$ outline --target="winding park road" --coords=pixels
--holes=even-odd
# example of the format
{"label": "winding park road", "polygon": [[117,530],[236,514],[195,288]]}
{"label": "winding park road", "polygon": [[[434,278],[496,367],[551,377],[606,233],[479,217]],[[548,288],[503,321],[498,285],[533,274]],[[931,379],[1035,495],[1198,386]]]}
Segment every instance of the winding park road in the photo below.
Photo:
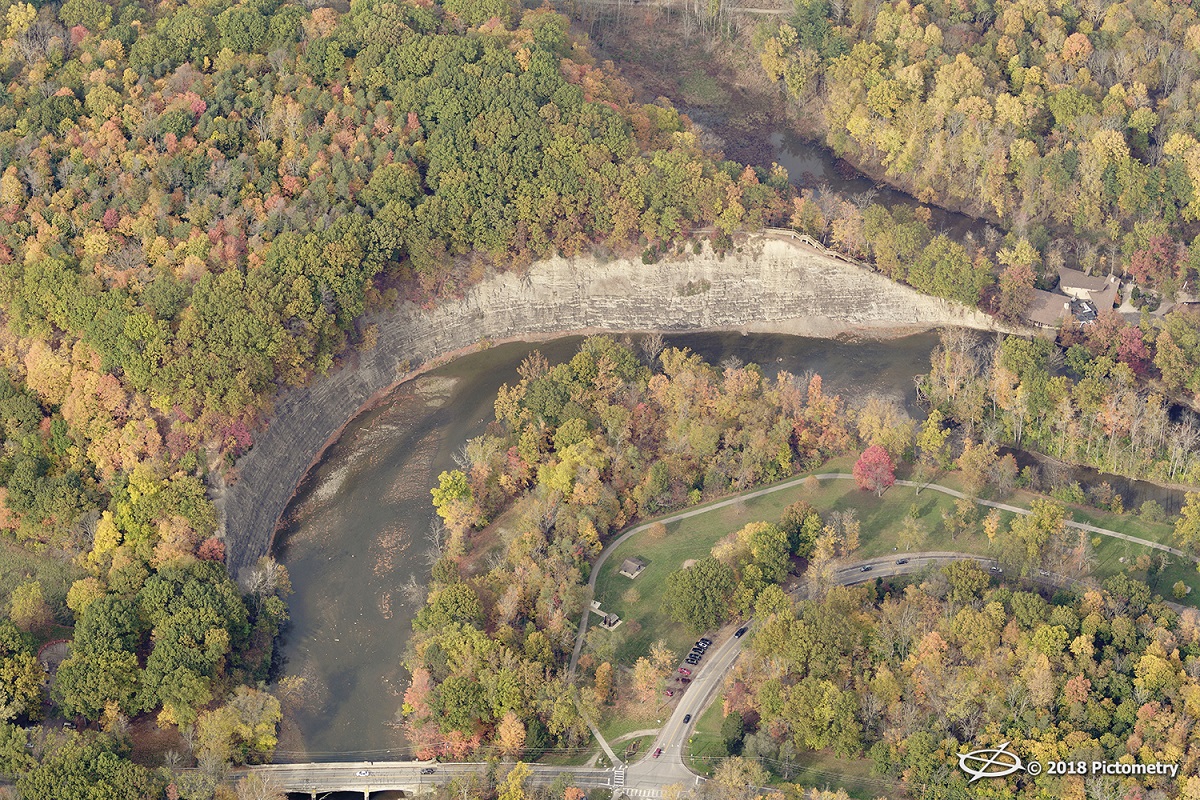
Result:
{"label": "winding park road", "polygon": [[[811,476],[796,477],[772,486],[736,495],[714,503],[643,523],[628,529],[605,547],[593,565],[588,582],[588,596],[594,596],[595,588],[601,569],[613,551],[630,538],[648,529],[656,523],[671,523],[691,518],[752,499],[795,487]],[[1182,551],[1163,544],[1068,519],[1064,523],[1069,527],[1118,539],[1166,552],[1191,560],[1197,559]],[[575,645],[568,671],[568,680],[574,681],[578,660],[581,654],[591,609],[584,609],[576,637]],[[934,483],[923,483],[905,480],[896,480],[896,485],[932,490],[957,498],[966,498],[965,493]],[[976,499],[976,504],[1022,515],[1028,515],[1032,513],[1029,509],[998,502]],[[854,480],[853,475],[845,473],[819,473],[812,476],[820,480]]]}

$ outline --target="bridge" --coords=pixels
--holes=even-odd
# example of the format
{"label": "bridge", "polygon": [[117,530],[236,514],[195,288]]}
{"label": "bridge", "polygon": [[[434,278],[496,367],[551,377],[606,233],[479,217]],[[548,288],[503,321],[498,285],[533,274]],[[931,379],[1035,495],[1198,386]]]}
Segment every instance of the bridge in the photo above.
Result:
{"label": "bridge", "polygon": [[[402,791],[413,796],[429,792],[436,786],[458,779],[485,776],[490,766],[486,763],[446,763],[411,761],[359,761],[349,762],[262,765],[235,771],[231,776],[234,780],[251,771],[267,777],[276,788],[293,793],[307,793],[314,798],[333,792],[362,792],[365,799],[375,792]],[[548,786],[564,774],[571,776],[572,784],[582,789],[623,787],[624,768],[612,769],[580,767],[559,767],[530,764],[532,774],[528,780],[529,785]]]}

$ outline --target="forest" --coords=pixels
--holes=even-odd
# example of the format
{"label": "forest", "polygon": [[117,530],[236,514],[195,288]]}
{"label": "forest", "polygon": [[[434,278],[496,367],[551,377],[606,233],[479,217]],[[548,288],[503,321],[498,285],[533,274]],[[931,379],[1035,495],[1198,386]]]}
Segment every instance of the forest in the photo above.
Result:
{"label": "forest", "polygon": [[[655,257],[659,248],[703,226],[723,234],[778,221],[786,206],[786,177],[715,159],[703,153],[685,118],[667,104],[639,105],[626,85],[569,35],[565,17],[493,0],[357,2],[337,8],[264,0],[191,4],[88,0],[42,3],[0,0],[0,520],[4,580],[0,600],[17,631],[4,637],[4,670],[14,676],[4,708],[1,767],[29,797],[57,784],[63,797],[91,797],[81,775],[108,785],[109,796],[210,797],[225,766],[268,758],[273,746],[281,699],[265,691],[289,588],[286,571],[269,559],[235,580],[228,575],[210,486],[238,476],[232,466],[268,417],[275,391],[324,375],[349,347],[370,347],[375,334],[362,315],[402,299],[426,304],[459,293],[489,269],[522,269],[536,258],[605,248]],[[148,722],[175,737],[177,756],[161,769],[130,763],[134,731]],[[43,665],[29,655],[50,640],[73,640],[48,697],[41,687]],[[48,735],[33,726],[46,707],[89,730]]]}
{"label": "forest", "polygon": [[[722,710],[738,751],[783,775],[794,774],[798,754],[827,748],[843,756],[869,759],[874,775],[894,780],[913,798],[959,797],[1195,797],[1198,741],[1192,719],[1200,692],[1200,630],[1194,610],[1181,615],[1151,596],[1145,585],[1121,575],[1081,594],[1059,593],[1047,600],[1038,593],[993,585],[987,572],[972,562],[954,562],[909,585],[835,588],[819,599],[760,603],[749,649],[727,681]],[[969,777],[955,768],[954,754],[1007,741],[1025,760],[1095,760],[1179,764],[1179,775],[1141,778],[1028,776],[1023,773],[967,787]]]}
{"label": "forest", "polygon": [[982,0],[972,3],[841,0],[799,0],[789,23],[761,29],[755,40],[766,75],[784,86],[808,128],[839,154],[918,198],[994,221],[1043,256],[1038,261],[1050,267],[1041,280],[1053,280],[1053,262],[1071,261],[1087,271],[1129,271],[1143,286],[1168,296],[1195,291],[1200,259],[1195,223],[1200,217],[1200,146],[1196,138],[1200,19],[1191,4],[1159,2],[1046,3],[1039,0]]}
{"label": "forest", "polygon": [[[956,422],[965,440],[986,440],[1039,451],[1066,462],[1089,465],[1103,471],[1173,483],[1194,484],[1200,482],[1200,421],[1191,410],[1173,409],[1165,395],[1139,383],[1137,373],[1116,356],[1132,341],[1102,322],[1063,340],[1071,345],[1064,350],[1047,339],[1009,337],[1000,342],[985,342],[965,331],[946,332],[931,356],[931,371],[921,378],[919,389],[930,406]],[[1174,326],[1176,317],[1186,322],[1189,315],[1176,315],[1167,323]],[[1146,364],[1143,350],[1140,355],[1127,356]]]}

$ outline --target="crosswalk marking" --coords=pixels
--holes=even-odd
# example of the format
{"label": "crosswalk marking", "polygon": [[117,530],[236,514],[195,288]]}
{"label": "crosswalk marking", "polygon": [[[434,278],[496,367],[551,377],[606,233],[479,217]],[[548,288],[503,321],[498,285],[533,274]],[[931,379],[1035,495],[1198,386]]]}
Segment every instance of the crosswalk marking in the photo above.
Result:
{"label": "crosswalk marking", "polygon": [[644,798],[649,800],[661,798],[661,790],[654,788],[638,788],[624,787],[620,791],[627,796],[633,798]]}
{"label": "crosswalk marking", "polygon": [[614,769],[613,784],[614,788],[619,788],[624,786],[625,780],[625,769]]}

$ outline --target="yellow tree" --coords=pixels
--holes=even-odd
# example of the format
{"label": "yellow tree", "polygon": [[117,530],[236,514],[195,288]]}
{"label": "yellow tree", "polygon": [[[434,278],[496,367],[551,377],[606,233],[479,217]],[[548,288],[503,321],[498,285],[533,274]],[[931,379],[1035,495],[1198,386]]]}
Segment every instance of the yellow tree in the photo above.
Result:
{"label": "yellow tree", "polygon": [[498,727],[497,745],[502,755],[506,757],[519,756],[524,747],[526,736],[525,726],[516,713],[509,709],[504,715]]}
{"label": "yellow tree", "polygon": [[526,763],[518,761],[498,787],[498,800],[526,800],[525,782],[532,774],[532,770]]}

